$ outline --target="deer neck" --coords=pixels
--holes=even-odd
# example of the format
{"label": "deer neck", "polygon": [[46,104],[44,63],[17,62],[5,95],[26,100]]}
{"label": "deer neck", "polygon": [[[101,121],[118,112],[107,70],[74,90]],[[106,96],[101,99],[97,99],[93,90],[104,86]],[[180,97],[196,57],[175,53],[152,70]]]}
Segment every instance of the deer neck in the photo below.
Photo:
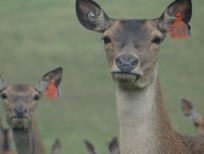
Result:
{"label": "deer neck", "polygon": [[13,133],[14,139],[16,146],[17,152],[20,154],[45,154],[44,148],[42,143],[41,141],[40,134],[38,129],[36,120],[34,119],[33,118],[31,126],[27,129],[13,129]]}
{"label": "deer neck", "polygon": [[0,154],[2,154],[3,152],[3,154],[10,151],[11,149],[11,145],[9,135],[9,130],[6,130],[1,127],[0,128]]}
{"label": "deer neck", "polygon": [[183,145],[178,142],[174,133],[170,125],[169,119],[165,111],[164,106],[163,100],[160,87],[157,71],[155,71],[154,75],[153,80],[146,88],[133,91],[130,91],[126,89],[122,89],[118,86],[117,93],[117,104],[118,112],[120,127],[120,148],[122,154],[150,154],[148,153],[155,154],[173,154],[182,153],[179,149],[175,148],[178,146],[182,147]]}
{"label": "deer neck", "polygon": [[5,134],[4,137],[4,142],[3,147],[4,151],[10,151],[11,149],[10,142],[8,134]]}
{"label": "deer neck", "polygon": [[0,127],[0,153],[3,153],[4,149],[4,143],[5,145],[4,137],[3,128]]}

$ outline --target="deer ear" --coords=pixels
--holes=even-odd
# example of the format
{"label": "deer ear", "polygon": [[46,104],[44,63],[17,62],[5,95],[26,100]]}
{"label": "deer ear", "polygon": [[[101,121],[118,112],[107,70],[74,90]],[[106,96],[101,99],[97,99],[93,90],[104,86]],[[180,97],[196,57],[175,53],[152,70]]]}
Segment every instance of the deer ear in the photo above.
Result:
{"label": "deer ear", "polygon": [[59,152],[61,148],[61,144],[59,139],[56,139],[53,145],[52,146],[52,152],[50,153],[55,154],[59,153]]}
{"label": "deer ear", "polygon": [[159,28],[164,31],[167,31],[168,29],[172,24],[175,20],[176,18],[176,14],[179,13],[181,14],[182,18],[182,20],[186,23],[184,24],[188,25],[191,19],[192,15],[192,1],[190,0],[175,0],[174,2],[170,4],[164,12],[159,19]]}
{"label": "deer ear", "polygon": [[114,137],[110,142],[108,146],[110,154],[119,153],[119,145],[118,141],[116,137]]}
{"label": "deer ear", "polygon": [[59,68],[57,68],[43,75],[43,76],[39,84],[38,89],[40,92],[44,92],[48,87],[51,81],[54,81],[56,87],[58,87],[61,81],[63,70],[60,66]]}
{"label": "deer ear", "polygon": [[94,145],[89,142],[88,140],[84,140],[85,145],[90,154],[97,154],[95,149]]}
{"label": "deer ear", "polygon": [[112,19],[111,20],[108,16],[98,4],[92,0],[76,0],[76,12],[79,22],[85,27],[90,30],[98,32],[103,32],[110,26]]}
{"label": "deer ear", "polygon": [[193,104],[193,103],[186,99],[182,99],[181,102],[181,107],[183,112],[185,116],[191,118],[195,113],[196,115],[196,110]]}

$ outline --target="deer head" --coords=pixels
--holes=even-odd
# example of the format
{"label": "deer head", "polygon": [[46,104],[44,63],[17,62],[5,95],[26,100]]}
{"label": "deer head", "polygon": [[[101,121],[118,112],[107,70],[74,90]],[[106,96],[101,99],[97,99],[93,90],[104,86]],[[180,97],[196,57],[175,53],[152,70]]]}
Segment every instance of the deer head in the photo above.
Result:
{"label": "deer head", "polygon": [[132,88],[143,88],[147,86],[151,81],[154,75],[154,71],[156,70],[156,65],[159,54],[159,50],[162,42],[166,35],[168,30],[174,21],[177,13],[181,13],[183,21],[188,25],[192,15],[192,5],[191,0],[177,0],[170,4],[162,14],[159,18],[151,19],[121,19],[121,20],[110,18],[105,12],[97,3],[92,0],[76,0],[76,12],[79,20],[82,25],[88,29],[93,31],[102,33],[104,42],[105,49],[111,74],[113,75],[113,79],[118,82],[121,87]]}
{"label": "deer head", "polygon": [[0,97],[2,98],[4,107],[6,112],[6,117],[9,124],[12,128],[20,129],[23,128],[28,128],[30,125],[32,121],[33,113],[35,110],[37,103],[43,95],[44,92],[47,88],[48,87],[51,80],[54,80],[55,82],[56,87],[58,87],[60,83],[62,75],[62,68],[58,68],[49,72],[44,75],[43,76],[40,82],[36,85],[19,83],[8,83],[6,82],[2,79],[0,79]]}

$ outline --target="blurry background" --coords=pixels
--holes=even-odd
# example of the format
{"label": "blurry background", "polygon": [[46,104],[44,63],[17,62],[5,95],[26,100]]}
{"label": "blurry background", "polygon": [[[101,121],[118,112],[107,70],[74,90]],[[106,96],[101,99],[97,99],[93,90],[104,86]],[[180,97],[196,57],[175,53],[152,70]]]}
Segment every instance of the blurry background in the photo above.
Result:
{"label": "blurry background", "polygon": [[[115,86],[109,73],[102,41],[100,41],[101,35],[84,29],[78,22],[75,13],[75,0],[0,0],[0,72],[7,81],[35,83],[38,82],[43,74],[59,66],[64,67],[64,74],[61,86],[63,97],[57,100],[51,100],[44,98],[39,103],[36,113],[37,119],[45,146],[48,153],[55,138],[60,138],[62,145],[62,154],[85,154],[87,153],[82,141],[86,138],[91,140],[102,153],[106,152],[106,144],[113,136],[118,135],[118,126],[115,99]],[[203,18],[204,14],[204,1],[193,1],[194,6],[192,23],[193,29],[193,36],[187,40],[174,40],[167,37],[161,48],[160,65],[160,72],[162,85],[165,97],[167,109],[174,127],[178,131],[182,133],[194,135],[195,131],[192,123],[183,116],[180,107],[180,100],[183,96],[194,101],[200,112],[204,114],[204,70],[204,53],[203,49],[204,45],[204,36],[203,32],[204,24]],[[158,17],[172,0],[109,0],[98,1],[110,16],[117,18],[149,18]],[[2,105],[0,105],[1,116],[3,114]]]}

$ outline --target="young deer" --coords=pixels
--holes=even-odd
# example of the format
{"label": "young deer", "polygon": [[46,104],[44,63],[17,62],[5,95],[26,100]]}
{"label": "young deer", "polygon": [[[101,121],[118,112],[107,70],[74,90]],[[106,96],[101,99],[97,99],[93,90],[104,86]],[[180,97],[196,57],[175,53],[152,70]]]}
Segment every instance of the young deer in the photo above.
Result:
{"label": "young deer", "polygon": [[124,19],[118,20],[109,17],[97,3],[92,0],[76,0],[76,13],[81,24],[88,29],[94,31],[102,33],[108,62],[113,79],[118,83],[117,90],[117,106],[120,128],[120,153],[123,154],[204,154],[204,142],[202,142],[197,138],[185,137],[174,132],[171,125],[164,106],[164,102],[161,91],[158,74],[158,59],[160,46],[166,35],[169,29],[175,21],[177,13],[180,13],[185,24],[188,25],[192,15],[192,4],[191,0],[177,0],[169,5],[159,18],[152,19]]}
{"label": "young deer", "polygon": [[200,136],[204,137],[204,116],[201,116],[196,110],[195,105],[194,107],[193,103],[186,99],[182,99],[181,104],[184,115],[191,120],[196,128],[198,136]]}
{"label": "young deer", "polygon": [[12,137],[11,130],[9,129],[5,129],[2,124],[0,120],[0,154],[16,154],[16,152],[14,152],[11,148],[11,141]]}
{"label": "young deer", "polygon": [[[109,142],[108,147],[109,154],[120,154],[119,150],[119,146],[118,141],[116,137],[115,137]],[[96,150],[93,144],[91,143],[87,140],[84,141],[84,142],[87,149],[89,153],[90,154],[98,154],[96,151]]]}
{"label": "young deer", "polygon": [[55,86],[59,86],[61,80],[62,72],[62,68],[58,68],[45,74],[40,82],[37,86],[29,84],[15,83],[7,83],[3,80],[1,78],[0,83],[0,95],[3,100],[4,110],[5,108],[6,113],[6,117],[9,125],[11,126],[17,151],[18,154],[45,154],[45,151],[43,145],[41,141],[40,134],[38,128],[37,123],[33,115],[35,109],[37,104],[42,95],[49,85],[50,81],[53,80],[55,81]]}

